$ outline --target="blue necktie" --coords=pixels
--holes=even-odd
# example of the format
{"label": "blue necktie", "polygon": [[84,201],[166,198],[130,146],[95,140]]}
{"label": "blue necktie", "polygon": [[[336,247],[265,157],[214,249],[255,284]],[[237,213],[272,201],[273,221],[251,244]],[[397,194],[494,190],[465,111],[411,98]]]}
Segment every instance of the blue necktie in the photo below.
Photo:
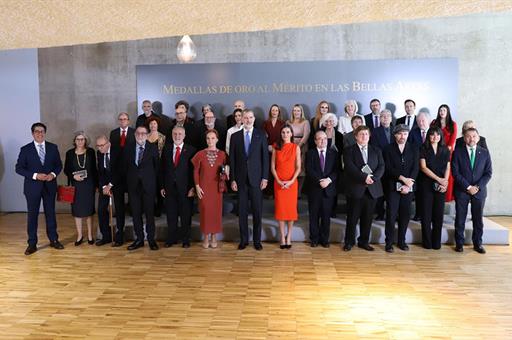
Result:
{"label": "blue necktie", "polygon": [[141,164],[144,152],[144,148],[141,146],[139,146],[139,152],[137,162],[137,166],[139,166]]}
{"label": "blue necktie", "polygon": [[245,138],[245,150],[247,157],[249,154],[249,150],[251,141],[250,138],[249,131],[246,131]]}
{"label": "blue necktie", "polygon": [[39,144],[38,147],[39,147],[38,154],[42,165],[44,165],[45,157],[45,151],[43,147],[43,144]]}

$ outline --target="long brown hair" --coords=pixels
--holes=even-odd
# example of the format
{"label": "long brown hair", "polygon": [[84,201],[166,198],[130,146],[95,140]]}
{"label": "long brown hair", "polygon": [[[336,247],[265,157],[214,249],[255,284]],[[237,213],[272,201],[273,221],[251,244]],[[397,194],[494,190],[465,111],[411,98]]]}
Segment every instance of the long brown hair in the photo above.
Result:
{"label": "long brown hair", "polygon": [[294,134],[292,126],[287,123],[285,123],[280,130],[278,143],[277,141],[276,145],[276,149],[279,150],[281,150],[284,144],[284,141],[282,137],[282,131],[286,128],[288,128],[291,132],[291,136],[290,141],[293,142]]}

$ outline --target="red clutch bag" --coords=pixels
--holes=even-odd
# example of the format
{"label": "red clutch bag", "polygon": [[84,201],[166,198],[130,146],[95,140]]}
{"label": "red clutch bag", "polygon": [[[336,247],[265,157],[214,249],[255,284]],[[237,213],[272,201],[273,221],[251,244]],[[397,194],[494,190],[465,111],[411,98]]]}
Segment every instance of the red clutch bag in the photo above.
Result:
{"label": "red clutch bag", "polygon": [[57,201],[69,203],[73,203],[74,202],[75,192],[75,187],[71,186],[67,186],[59,185],[57,189]]}

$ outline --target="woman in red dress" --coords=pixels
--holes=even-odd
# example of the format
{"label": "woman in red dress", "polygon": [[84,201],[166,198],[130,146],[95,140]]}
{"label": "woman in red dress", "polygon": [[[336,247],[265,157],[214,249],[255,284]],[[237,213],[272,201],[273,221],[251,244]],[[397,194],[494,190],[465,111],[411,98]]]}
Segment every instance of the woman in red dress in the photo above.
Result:
{"label": "woman in red dress", "polygon": [[202,245],[204,249],[210,247],[217,248],[217,241],[216,234],[222,232],[222,211],[223,193],[225,189],[225,185],[224,180],[227,179],[227,175],[224,171],[227,159],[225,152],[217,149],[216,145],[218,141],[218,132],[214,129],[207,131],[206,138],[207,148],[198,152],[193,158],[195,190],[199,199],[200,223],[200,227],[204,237]]}
{"label": "woman in red dress", "polygon": [[[274,184],[275,206],[275,217],[279,224],[281,238],[280,249],[291,249],[291,244],[292,227],[294,223],[298,218],[297,206],[298,196],[298,183],[297,179],[301,170],[301,153],[300,146],[293,143],[293,129],[290,125],[285,125],[281,128],[279,141],[274,146],[271,161],[271,171],[275,180]],[[285,222],[287,225],[287,234],[285,234]]]}
{"label": "woman in red dress", "polygon": [[[450,159],[454,149],[457,135],[457,126],[456,122],[452,120],[450,109],[448,105],[443,104],[438,108],[438,113],[436,119],[432,121],[431,126],[439,127],[442,130],[443,134],[444,143],[448,148],[450,152]],[[453,177],[450,172],[450,175],[448,185],[446,192],[445,201],[448,202],[454,200],[453,191],[453,186],[454,182]]]}

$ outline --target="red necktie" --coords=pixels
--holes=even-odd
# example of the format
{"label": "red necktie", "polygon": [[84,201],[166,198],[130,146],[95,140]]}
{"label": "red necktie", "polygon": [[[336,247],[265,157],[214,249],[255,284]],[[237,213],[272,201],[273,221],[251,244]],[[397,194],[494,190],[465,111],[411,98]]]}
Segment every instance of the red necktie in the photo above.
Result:
{"label": "red necktie", "polygon": [[120,140],[120,146],[123,147],[125,146],[126,140],[126,131],[124,130],[122,130],[122,132]]}
{"label": "red necktie", "polygon": [[180,151],[180,147],[178,146],[177,145],[176,150],[174,161],[174,165],[176,168],[179,163],[181,153]]}

